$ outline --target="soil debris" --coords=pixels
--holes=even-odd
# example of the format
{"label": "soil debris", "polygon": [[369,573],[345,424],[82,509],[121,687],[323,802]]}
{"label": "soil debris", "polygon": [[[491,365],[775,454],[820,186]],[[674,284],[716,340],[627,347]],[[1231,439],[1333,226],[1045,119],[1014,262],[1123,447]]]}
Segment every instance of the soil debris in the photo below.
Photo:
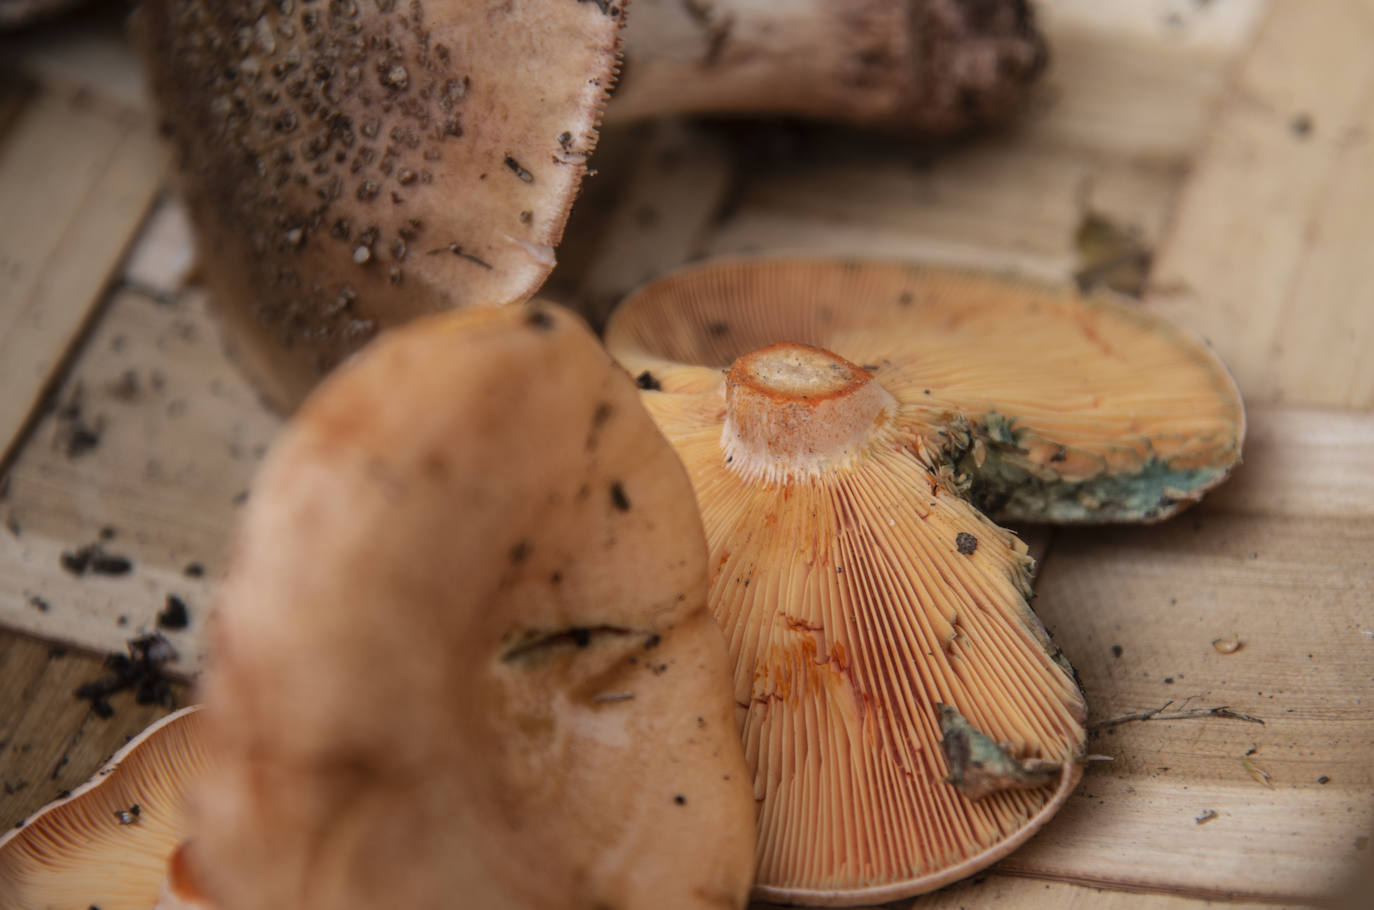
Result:
{"label": "soil debris", "polygon": [[85,575],[89,572],[96,575],[119,576],[125,575],[133,570],[133,562],[124,556],[108,552],[98,543],[81,547],[73,551],[64,551],[60,557],[60,563],[63,569],[73,575],[80,577]]}
{"label": "soil debris", "polygon": [[159,632],[129,640],[126,644],[127,654],[112,653],[106,659],[104,665],[108,673],[100,678],[82,684],[72,693],[76,698],[90,701],[92,710],[101,718],[113,717],[114,710],[108,699],[113,694],[127,690],[134,690],[136,703],[141,705],[156,704],[168,709],[176,707],[176,699],[171,680],[162,669],[177,656],[175,649]]}

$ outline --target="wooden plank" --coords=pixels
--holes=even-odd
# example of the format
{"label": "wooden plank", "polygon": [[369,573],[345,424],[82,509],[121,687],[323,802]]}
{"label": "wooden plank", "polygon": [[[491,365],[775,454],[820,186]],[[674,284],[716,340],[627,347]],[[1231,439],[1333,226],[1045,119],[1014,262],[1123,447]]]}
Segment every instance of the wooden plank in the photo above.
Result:
{"label": "wooden plank", "polygon": [[15,119],[0,145],[0,210],[8,214],[0,225],[0,270],[6,278],[0,296],[0,396],[0,467],[8,460],[49,385],[73,347],[152,200],[162,176],[166,156],[143,120],[63,93],[45,91],[36,96]]}
{"label": "wooden plank", "polygon": [[922,260],[1003,270],[1044,280],[1065,281],[1081,266],[1075,236],[1089,208],[1108,213],[1113,220],[1137,228],[1148,246],[1168,222],[1172,198],[1185,173],[1180,162],[1145,165],[1045,145],[1023,144],[1014,136],[994,137],[940,159],[934,166],[918,160],[908,148],[851,136],[833,139],[830,148],[792,162],[773,162],[750,174],[738,211],[709,238],[708,251],[717,255],[778,250]]}
{"label": "wooden plank", "polygon": [[1231,367],[1243,392],[1252,400],[1367,407],[1374,405],[1374,370],[1363,353],[1374,338],[1374,288],[1359,250],[1371,224],[1370,203],[1374,198],[1369,137],[1374,125],[1374,57],[1367,52],[1374,37],[1374,15],[1355,3],[1278,3],[1219,110],[1211,139],[1183,193],[1174,230],[1160,252],[1152,308],[1207,335]]}
{"label": "wooden plank", "polygon": [[[1374,430],[1374,416],[1269,409],[1255,413],[1246,463],[1220,494],[1172,522],[1156,527],[1060,531],[1037,586],[1036,608],[1080,674],[1095,722],[1158,708],[1170,701],[1172,711],[1222,706],[1263,719],[1263,724],[1219,717],[1130,722],[1096,730],[1088,748],[1114,760],[1094,763],[1062,814],[1003,867],[1030,874],[1125,888],[1272,901],[1311,901],[1334,897],[1346,876],[1370,863],[1369,839],[1374,823],[1374,577],[1368,557],[1374,550],[1374,469],[1365,453]],[[1221,654],[1212,641],[1239,639],[1240,650]]]}
{"label": "wooden plank", "polygon": [[1135,233],[1147,252],[1172,224],[1175,197],[1188,176],[1192,154],[1206,141],[1211,114],[1265,7],[1256,1],[1200,5],[1180,12],[1165,3],[1140,4],[1118,15],[1079,0],[1056,0],[1039,9],[1052,45],[1053,64],[1045,87],[1026,114],[1007,129],[943,150],[920,149],[911,143],[850,134],[783,134],[784,156],[765,145],[758,154],[736,153],[757,165],[745,171],[736,211],[709,239],[706,251],[717,254],[781,250],[928,260],[992,268],[1063,282],[1084,265],[1077,234],[1090,213]]}
{"label": "wooden plank", "polygon": [[[137,705],[134,691],[125,691],[109,698],[113,713],[108,719],[92,713],[90,703],[73,697],[75,688],[105,675],[101,657],[55,649],[51,644],[0,630],[0,675],[5,680],[0,695],[0,829],[10,828],[53,799],[86,781],[112,753],[148,725],[171,709],[160,705]],[[178,702],[190,698],[185,686],[173,684],[171,689]]]}
{"label": "wooden plank", "polygon": [[[190,609],[190,625],[184,629],[163,629],[180,655],[173,668],[189,674],[203,659],[202,631],[214,577],[223,569],[230,530],[255,468],[281,421],[263,407],[225,355],[201,294],[186,294],[170,299],[124,290],[114,295],[73,370],[56,395],[57,408],[45,414],[9,471],[7,494],[0,502],[0,624],[100,651],[123,651],[125,639],[154,630],[169,595],[180,597]],[[76,574],[63,568],[63,554],[94,544],[131,561],[133,570],[124,575]],[[204,570],[197,578],[186,573],[193,563]],[[113,534],[102,541],[102,528]]]}
{"label": "wooden plank", "polygon": [[1050,110],[1019,125],[1032,140],[1104,153],[1135,161],[1168,161],[1192,154],[1210,132],[1213,101],[1225,85],[1232,64],[1246,48],[1268,4],[1259,0],[1227,0],[1203,3],[1150,0],[1126,4],[1105,4],[1088,0],[1054,0],[1036,5],[1051,47],[1051,67],[1043,92]]}

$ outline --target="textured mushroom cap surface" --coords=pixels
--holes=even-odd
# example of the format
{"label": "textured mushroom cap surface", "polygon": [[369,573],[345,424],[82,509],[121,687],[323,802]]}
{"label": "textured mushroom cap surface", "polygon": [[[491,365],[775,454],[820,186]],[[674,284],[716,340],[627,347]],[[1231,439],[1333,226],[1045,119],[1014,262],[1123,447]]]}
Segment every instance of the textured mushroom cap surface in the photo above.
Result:
{"label": "textured mushroom cap surface", "polygon": [[741,906],[751,883],[754,807],[732,714],[725,646],[705,604],[705,545],[689,482],[675,455],[638,402],[635,388],[576,317],[551,307],[456,311],[395,330],[339,371],[305,404],[270,456],[254,488],[217,615],[206,693],[225,769],[210,779],[197,804],[196,847],[204,846],[206,890],[224,909],[310,906],[443,907]]}
{"label": "textured mushroom cap surface", "polygon": [[194,707],[167,716],[128,743],[87,783],[63,800],[50,805],[0,841],[0,906],[19,908],[42,907],[99,907],[105,910],[151,910],[168,876],[168,861],[186,835],[186,799],[191,783],[213,763],[204,741],[204,718]]}
{"label": "textured mushroom cap surface", "polygon": [[620,5],[529,0],[515,4],[480,0],[277,0],[144,0],[136,21],[146,71],[176,155],[196,228],[203,270],[232,345],[269,400],[282,408],[293,408],[321,375],[381,328],[448,307],[526,300],[550,272],[568,213],[595,142],[600,113],[614,76]]}
{"label": "textured mushroom cap surface", "polygon": [[1229,377],[1206,348],[1169,327],[1119,305],[967,274],[883,263],[769,260],[708,263],[653,283],[626,302],[608,324],[607,346],[644,388],[644,401],[689,468],[706,527],[712,572],[710,602],[735,660],[735,697],[760,813],[756,894],[774,899],[821,904],[887,900],[936,888],[988,865],[1024,841],[1062,804],[1079,777],[1086,708],[1071,671],[1029,608],[1030,562],[1023,543],[981,514],[976,503],[1022,518],[1093,519],[1160,518],[1223,477],[1238,454],[1244,416]]}
{"label": "textured mushroom cap surface", "polygon": [[[1226,478],[1239,459],[1245,428],[1244,409],[1234,382],[1214,353],[1198,339],[1162,320],[1113,300],[959,271],[891,263],[781,259],[727,262],[688,269],[653,284],[623,304],[607,328],[607,345],[632,374],[649,371],[665,391],[707,396],[721,387],[720,371],[746,352],[783,340],[825,348],[864,368],[901,403],[903,425],[927,453],[932,465],[952,470],[976,507],[994,517],[1011,520],[1070,522],[1154,521],[1169,517]],[[701,419],[690,409],[680,418],[662,408],[665,421],[681,421],[684,432]]]}

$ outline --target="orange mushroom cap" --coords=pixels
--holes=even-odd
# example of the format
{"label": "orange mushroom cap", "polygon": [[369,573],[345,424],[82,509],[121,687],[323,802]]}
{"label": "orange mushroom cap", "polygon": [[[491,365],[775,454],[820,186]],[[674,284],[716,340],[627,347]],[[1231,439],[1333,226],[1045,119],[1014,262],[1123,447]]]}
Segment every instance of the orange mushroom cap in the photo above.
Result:
{"label": "orange mushroom cap", "polygon": [[385,327],[446,308],[523,301],[546,279],[598,131],[601,113],[615,74],[623,4],[541,0],[499,4],[448,0],[144,0],[135,20],[149,81],[176,154],[197,235],[201,265],[232,347],[271,403],[288,410],[296,405],[322,374]]}
{"label": "orange mushroom cap", "polygon": [[[735,699],[759,806],[757,896],[826,905],[891,899],[939,887],[996,860],[1027,838],[1063,802],[1079,777],[1086,708],[1071,672],[1028,607],[1030,562],[1023,543],[981,514],[968,495],[1016,516],[1061,519],[1159,517],[1223,477],[1238,453],[1243,416],[1228,375],[1204,347],[1165,325],[1118,305],[966,274],[880,263],[773,260],[704,264],[647,286],[614,314],[606,332],[609,349],[639,381],[647,407],[684,459],[706,524],[712,571],[710,602],[735,660]],[[1149,487],[1162,470],[1183,487],[1159,494]],[[1115,483],[1132,495],[1110,498]]]}
{"label": "orange mushroom cap", "polygon": [[[89,782],[46,808],[0,840],[0,906],[18,908],[100,908],[104,910],[140,910],[193,906],[182,848],[187,832],[187,800],[192,784],[213,762],[203,737],[203,716],[195,706],[169,715],[146,729],[117,752]],[[180,893],[182,903],[168,901],[170,893]]]}
{"label": "orange mushroom cap", "polygon": [[446,313],[391,331],[329,378],[296,414],[258,476],[218,605],[205,691],[214,749],[224,759],[199,792],[193,831],[208,894],[223,908],[365,907],[682,907],[743,906],[751,886],[754,807],[731,709],[725,644],[706,607],[705,541],[688,478],[627,379],[577,317],[554,306],[537,305]]}

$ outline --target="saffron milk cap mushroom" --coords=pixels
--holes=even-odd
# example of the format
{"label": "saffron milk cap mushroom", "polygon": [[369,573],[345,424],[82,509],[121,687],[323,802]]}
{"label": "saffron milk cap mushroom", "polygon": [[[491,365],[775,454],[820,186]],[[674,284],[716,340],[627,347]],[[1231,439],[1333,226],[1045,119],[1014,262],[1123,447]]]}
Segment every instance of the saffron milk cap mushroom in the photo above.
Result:
{"label": "saffron milk cap mushroom", "polygon": [[1017,517],[1084,519],[1160,518],[1222,478],[1237,458],[1244,418],[1230,378],[1207,349],[1182,333],[1125,306],[968,274],[885,263],[797,260],[738,260],[695,266],[651,284],[628,299],[607,325],[607,346],[643,387],[643,400],[688,467],[706,527],[712,575],[710,601],[735,663],[735,700],[759,807],[757,896],[803,904],[848,904],[892,899],[936,888],[973,872],[1017,847],[1061,805],[1080,776],[1086,707],[1071,670],[1029,608],[1031,566],[1024,543],[980,513],[978,504]]}
{"label": "saffron milk cap mushroom", "polygon": [[435,0],[143,0],[135,21],[148,81],[173,147],[197,236],[201,268],[232,349],[267,399],[283,410],[293,408],[321,375],[382,328],[445,308],[525,301],[554,266],[554,252],[595,142],[601,111],[614,77],[622,4],[602,2]]}
{"label": "saffron milk cap mushroom", "polygon": [[204,716],[193,706],[162,718],[124,746],[89,782],[46,808],[0,840],[0,906],[18,908],[99,907],[105,910],[189,910],[198,906],[184,863],[187,798],[192,782],[214,763],[203,738]]}
{"label": "saffron milk cap mushroom", "polygon": [[212,745],[222,760],[198,795],[192,831],[206,891],[221,909],[294,907],[694,907],[743,906],[753,874],[754,803],[733,718],[725,644],[706,606],[706,546],[689,479],[638,400],[636,389],[578,318],[550,305],[448,312],[389,332],[335,373],[305,403],[269,455],[254,487],[216,615],[205,689]]}

